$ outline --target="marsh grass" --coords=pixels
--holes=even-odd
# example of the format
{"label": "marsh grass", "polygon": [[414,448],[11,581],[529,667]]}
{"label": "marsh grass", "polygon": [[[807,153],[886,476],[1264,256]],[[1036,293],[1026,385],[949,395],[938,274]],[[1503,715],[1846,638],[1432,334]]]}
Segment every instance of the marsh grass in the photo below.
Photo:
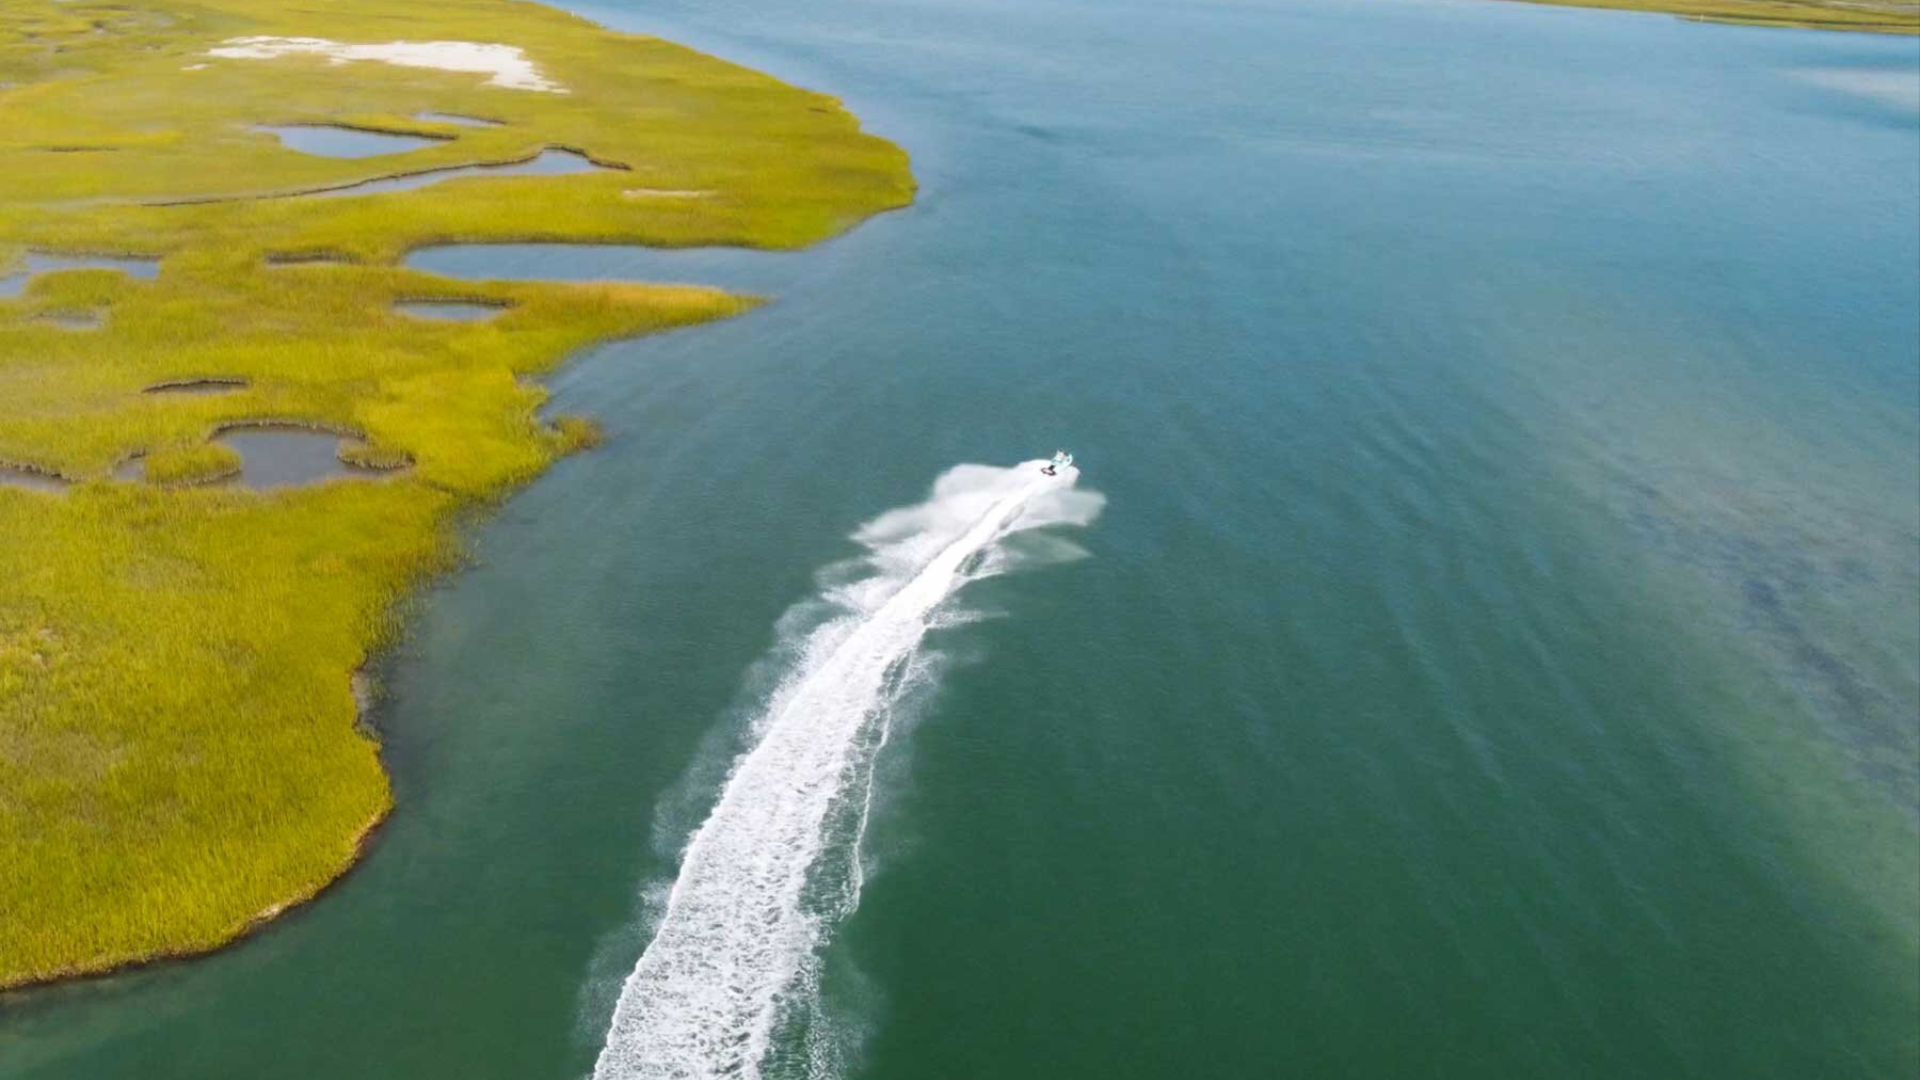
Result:
{"label": "marsh grass", "polygon": [[570,415],[556,417],[553,425],[558,446],[564,453],[596,447],[604,441],[604,431],[598,423],[589,418]]}
{"label": "marsh grass", "polygon": [[206,483],[239,475],[242,465],[241,456],[229,447],[215,443],[207,443],[196,446],[170,446],[147,455],[143,462],[143,476],[148,483],[167,485]]}
{"label": "marsh grass", "polygon": [[412,459],[407,453],[393,448],[376,446],[360,441],[350,441],[342,446],[338,453],[340,460],[347,465],[357,469],[387,472],[406,468],[412,465]]}
{"label": "marsh grass", "polygon": [[[130,0],[6,0],[0,10],[0,114],[0,273],[30,251],[161,256],[155,279],[89,268],[39,274],[0,308],[0,460],[75,482],[59,496],[0,483],[0,988],[215,947],[338,877],[391,800],[374,744],[357,726],[351,674],[394,635],[397,603],[420,579],[454,564],[456,523],[600,436],[585,418],[538,419],[546,394],[532,378],[584,344],[730,316],[756,300],[685,286],[455,282],[395,265],[411,247],[462,241],[559,241],[800,247],[912,198],[906,158],[826,98],[651,38],[610,33],[561,12],[505,0]],[[287,191],[392,176],[399,159],[335,159],[295,153],[252,124],[331,123],[431,134],[443,140],[404,155],[405,170],[518,160],[559,145],[627,169],[559,176],[471,176],[394,194],[148,205],[154,202]],[[461,40],[515,43],[568,95],[486,87],[483,77],[378,64],[208,59],[206,49],[242,35],[320,36],[344,41]],[[265,420],[356,434],[341,454],[350,464],[407,469],[384,483],[331,483],[265,493],[196,484],[235,464],[211,438],[224,428]],[[395,312],[398,299],[446,295],[509,308],[488,322],[433,322]],[[110,317],[85,335],[48,324],[43,313],[94,310]],[[232,384],[225,393],[146,393],[212,373]],[[712,193],[698,200],[631,201],[621,191],[637,186]],[[150,483],[108,483],[114,468],[141,454]],[[413,119],[420,112],[497,119],[480,127]]]}

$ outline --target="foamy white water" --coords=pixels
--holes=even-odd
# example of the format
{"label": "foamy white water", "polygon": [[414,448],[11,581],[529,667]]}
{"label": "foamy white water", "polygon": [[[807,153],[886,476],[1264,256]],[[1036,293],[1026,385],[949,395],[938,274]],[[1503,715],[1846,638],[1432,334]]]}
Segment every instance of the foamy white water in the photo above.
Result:
{"label": "foamy white water", "polygon": [[[872,755],[887,737],[898,674],[911,659],[943,602],[980,571],[990,547],[1012,532],[1053,524],[1086,524],[1105,502],[1097,493],[1074,490],[1077,469],[1047,477],[1037,460],[1009,469],[963,464],[942,475],[927,502],[881,515],[854,536],[869,549],[869,574],[829,594],[849,612],[809,632],[796,663],[755,725],[756,742],[738,758],[717,804],[690,840],[655,934],[623,988],[593,1075],[598,1080],[757,1079],[783,1016],[812,1012],[812,1002],[793,999],[817,994],[812,963],[831,928],[856,905],[860,886],[857,850],[870,796]],[[829,855],[847,860],[832,888],[819,888],[817,878]],[[851,819],[852,837],[836,836],[834,823]]]}

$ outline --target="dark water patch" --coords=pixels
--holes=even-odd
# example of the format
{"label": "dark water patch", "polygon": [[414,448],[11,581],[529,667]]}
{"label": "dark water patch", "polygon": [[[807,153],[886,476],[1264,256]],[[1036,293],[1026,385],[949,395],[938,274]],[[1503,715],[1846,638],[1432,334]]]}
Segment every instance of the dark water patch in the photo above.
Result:
{"label": "dark water patch", "polygon": [[76,269],[104,269],[117,270],[137,279],[153,279],[158,273],[159,259],[124,256],[64,255],[29,253],[25,258],[25,268],[0,276],[0,299],[21,296],[31,278],[40,274]]}
{"label": "dark water patch", "polygon": [[1742,585],[1743,591],[1746,595],[1749,605],[1770,615],[1776,615],[1780,610],[1780,601],[1776,590],[1765,581],[1755,578],[1748,578]]}
{"label": "dark water patch", "polygon": [[471,127],[495,127],[504,125],[503,121],[457,114],[428,111],[413,113],[413,118],[421,121]]}
{"label": "dark water patch", "polygon": [[1737,524],[1734,519],[1711,520],[1686,510],[1651,483],[1637,479],[1623,486],[1632,499],[1623,518],[1642,542],[1662,556],[1728,588],[1741,599],[1735,627],[1771,658],[1783,686],[1808,714],[1817,717],[1827,735],[1845,748],[1856,770],[1911,814],[1920,814],[1920,762],[1914,761],[1913,719],[1899,691],[1849,659],[1817,612],[1822,604],[1836,599],[1856,604],[1878,586],[1879,575],[1860,557],[1820,558],[1809,541],[1778,521],[1770,532],[1757,531],[1757,523]]}
{"label": "dark water patch", "polygon": [[247,388],[251,382],[243,377],[206,377],[164,381],[145,387],[142,393],[176,395],[201,395],[233,392]]}
{"label": "dark water patch", "polygon": [[397,302],[393,305],[397,312],[416,318],[435,321],[460,322],[474,322],[490,320],[500,315],[512,305],[499,302],[481,302],[461,300],[406,300]]}
{"label": "dark water patch", "polygon": [[68,481],[54,474],[19,466],[0,464],[0,487],[14,488],[49,494],[63,494],[69,486]]}
{"label": "dark water patch", "polygon": [[396,470],[370,468],[349,463],[341,457],[346,437],[337,433],[290,425],[264,425],[229,428],[213,440],[238,452],[242,460],[240,475],[230,481],[240,487],[257,490],[302,486],[338,479],[369,479],[393,474]]}
{"label": "dark water patch", "polygon": [[249,130],[275,135],[283,146],[298,152],[316,156],[347,159],[367,158],[411,151],[446,141],[446,138],[389,132],[335,125],[299,124],[295,125],[252,125]]}
{"label": "dark water patch", "polygon": [[787,293],[797,282],[805,261],[797,254],[735,247],[656,248],[633,245],[538,243],[530,244],[463,244],[426,247],[410,252],[403,262],[406,267],[466,280],[501,280],[671,282],[708,284],[736,290]]}

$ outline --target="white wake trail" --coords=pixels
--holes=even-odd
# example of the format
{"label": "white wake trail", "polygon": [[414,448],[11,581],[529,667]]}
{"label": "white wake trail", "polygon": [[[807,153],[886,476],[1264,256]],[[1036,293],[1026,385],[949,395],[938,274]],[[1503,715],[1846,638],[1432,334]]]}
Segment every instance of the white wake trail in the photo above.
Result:
{"label": "white wake trail", "polygon": [[[1101,495],[1073,490],[1077,469],[1045,476],[1036,460],[1011,469],[961,465],[940,477],[928,502],[882,515],[855,536],[870,549],[871,575],[835,593],[852,612],[810,632],[796,665],[754,726],[757,742],[737,759],[718,802],[689,842],[655,934],[621,991],[594,1074],[595,1080],[757,1080],[794,994],[816,994],[810,967],[833,924],[854,908],[860,886],[857,849],[871,791],[873,753],[886,739],[898,675],[913,657],[937,608],[977,571],[988,549],[1009,533],[1048,524],[1086,524],[1100,511]],[[828,848],[850,860],[836,886],[822,891],[814,881]],[[851,804],[853,837],[835,834]]]}

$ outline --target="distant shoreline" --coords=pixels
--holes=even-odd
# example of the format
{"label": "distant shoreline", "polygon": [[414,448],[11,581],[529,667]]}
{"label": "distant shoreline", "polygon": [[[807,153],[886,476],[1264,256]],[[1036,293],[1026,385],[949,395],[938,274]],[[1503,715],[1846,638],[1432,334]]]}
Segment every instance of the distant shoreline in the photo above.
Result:
{"label": "distant shoreline", "polygon": [[1842,3],[1835,0],[1517,0],[1523,2],[1560,6],[1670,14],[1687,20],[1753,26],[1764,26],[1901,35],[1920,35],[1920,4],[1906,0],[1863,0],[1859,3]]}

